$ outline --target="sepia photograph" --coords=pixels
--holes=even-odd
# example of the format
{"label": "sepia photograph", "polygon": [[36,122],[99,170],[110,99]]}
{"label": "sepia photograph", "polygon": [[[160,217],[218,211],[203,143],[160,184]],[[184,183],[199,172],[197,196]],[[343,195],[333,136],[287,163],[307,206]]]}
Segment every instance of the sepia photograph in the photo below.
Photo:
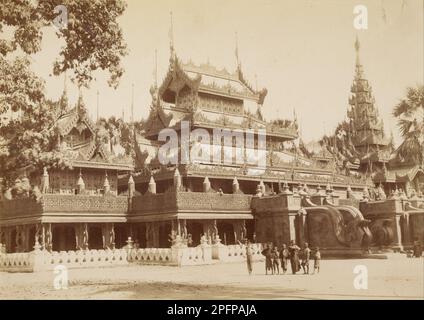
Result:
{"label": "sepia photograph", "polygon": [[[172,300],[159,310],[167,316],[262,316],[257,300],[424,300],[424,0],[0,0],[0,300]],[[212,301],[208,307],[189,305],[192,300]]]}

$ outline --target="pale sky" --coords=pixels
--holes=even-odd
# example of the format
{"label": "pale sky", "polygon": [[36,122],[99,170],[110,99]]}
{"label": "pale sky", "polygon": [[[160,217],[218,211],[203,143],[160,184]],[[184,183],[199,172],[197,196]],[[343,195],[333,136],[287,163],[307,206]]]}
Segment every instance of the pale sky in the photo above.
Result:
{"label": "pale sky", "polygon": [[[238,33],[239,54],[243,70],[250,82],[255,86],[255,73],[259,88],[266,87],[268,91],[263,110],[266,118],[292,118],[294,108],[301,123],[301,132],[305,141],[318,139],[326,132],[331,133],[337,124],[345,118],[354,72],[355,57],[354,42],[357,34],[361,43],[361,58],[367,78],[372,86],[377,105],[384,120],[386,133],[392,131],[399,142],[396,121],[390,115],[394,105],[405,95],[406,87],[423,83],[423,0],[232,0],[161,0],[151,1],[129,0],[126,12],[120,19],[130,54],[123,59],[125,73],[117,90],[109,88],[106,81],[108,74],[98,72],[89,90],[83,90],[85,102],[91,114],[95,117],[96,103],[96,90],[100,92],[100,116],[121,115],[124,108],[127,121],[129,119],[131,99],[131,83],[135,86],[134,111],[136,120],[147,117],[151,98],[148,90],[154,81],[154,51],[158,50],[158,77],[160,85],[168,67],[169,45],[170,11],[173,11],[174,39],[177,55],[184,61],[191,59],[198,64],[208,61],[220,68],[225,67],[232,72],[236,68],[235,49],[235,32]],[[61,45],[51,29],[45,31],[42,51],[33,57],[33,69],[46,80],[48,96],[57,100],[63,89],[63,77],[51,76],[53,61]],[[357,31],[353,26],[353,7],[359,3],[368,7],[368,30]],[[68,94],[72,104],[77,100],[78,89],[68,81]]]}

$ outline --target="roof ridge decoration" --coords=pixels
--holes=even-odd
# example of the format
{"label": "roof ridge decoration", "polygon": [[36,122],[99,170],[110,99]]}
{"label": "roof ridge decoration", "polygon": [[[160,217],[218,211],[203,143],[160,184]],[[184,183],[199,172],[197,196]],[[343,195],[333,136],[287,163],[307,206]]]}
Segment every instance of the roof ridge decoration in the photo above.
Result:
{"label": "roof ridge decoration", "polygon": [[239,80],[238,76],[236,72],[230,73],[225,67],[221,69],[219,69],[208,61],[204,63],[197,65],[190,59],[187,63],[181,62],[182,66],[185,70],[194,72],[203,73],[207,75],[215,76],[220,77],[227,79],[234,80]]}
{"label": "roof ridge decoration", "polygon": [[157,86],[153,86],[155,87],[151,87],[150,92],[152,96],[152,101],[149,114],[146,123],[146,128],[145,130],[148,135],[150,131],[155,129],[156,120],[160,121],[163,128],[168,127],[174,115],[172,114],[167,115],[164,110],[160,99],[158,94],[158,90]]}

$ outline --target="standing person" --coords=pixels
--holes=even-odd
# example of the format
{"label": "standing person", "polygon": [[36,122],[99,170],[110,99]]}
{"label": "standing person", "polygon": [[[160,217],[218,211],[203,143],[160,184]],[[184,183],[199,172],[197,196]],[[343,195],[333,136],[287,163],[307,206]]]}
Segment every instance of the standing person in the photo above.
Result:
{"label": "standing person", "polygon": [[302,256],[302,265],[301,263],[304,273],[305,274],[309,274],[309,264],[311,251],[309,247],[307,242],[305,242],[304,247],[304,248]]}
{"label": "standing person", "polygon": [[317,247],[314,254],[314,270],[313,274],[318,273],[319,273],[320,267],[321,254],[319,248],[320,247]]}
{"label": "standing person", "polygon": [[249,275],[251,275],[252,271],[252,249],[250,243],[250,242],[247,238],[245,242],[246,248],[246,257],[247,267]]}
{"label": "standing person", "polygon": [[269,243],[265,249],[261,252],[265,257],[265,265],[266,275],[268,274],[268,270],[272,271],[272,254],[271,243]]}
{"label": "standing person", "polygon": [[272,251],[272,256],[271,254],[272,262],[272,269],[273,273],[279,274],[279,259],[280,259],[279,255],[278,248],[275,246]]}
{"label": "standing person", "polygon": [[287,248],[286,244],[283,244],[280,252],[281,266],[284,275],[286,273],[287,269],[287,262],[289,258],[290,254],[289,255],[289,251]]}
{"label": "standing person", "polygon": [[292,272],[294,274],[300,270],[300,266],[298,253],[300,249],[295,243],[293,239],[292,241],[291,239],[289,249],[290,256],[290,260]]}
{"label": "standing person", "polygon": [[421,257],[422,255],[422,249],[421,244],[418,238],[416,238],[414,242],[413,249],[413,256],[416,257]]}

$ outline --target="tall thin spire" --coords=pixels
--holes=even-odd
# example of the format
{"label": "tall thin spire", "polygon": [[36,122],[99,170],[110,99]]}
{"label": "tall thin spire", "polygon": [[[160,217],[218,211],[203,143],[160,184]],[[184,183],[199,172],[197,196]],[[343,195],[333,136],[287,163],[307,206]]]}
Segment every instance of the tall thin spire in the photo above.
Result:
{"label": "tall thin spire", "polygon": [[78,87],[79,95],[77,103],[77,110],[79,111],[83,109],[84,108],[84,104],[82,92],[81,86]]}
{"label": "tall thin spire", "polygon": [[170,26],[169,35],[170,47],[171,57],[173,58],[175,54],[174,43],[173,25],[173,14],[171,10],[170,13]]}
{"label": "tall thin spire", "polygon": [[67,93],[67,73],[65,70],[64,75],[64,87],[63,94],[66,95]]}
{"label": "tall thin spire", "polygon": [[67,79],[66,70],[64,73],[64,84],[63,91],[62,95],[60,99],[60,104],[62,111],[66,110],[68,107],[67,87]]}
{"label": "tall thin spire", "polygon": [[99,121],[99,92],[97,89],[97,95],[96,99],[97,97],[96,106],[96,121]]}
{"label": "tall thin spire", "polygon": [[236,31],[235,34],[235,54],[237,67],[238,69],[240,68],[240,64],[238,48],[238,35]]}
{"label": "tall thin spire", "polygon": [[132,124],[134,121],[134,84],[132,84],[132,88],[131,101],[131,120],[130,120]]}
{"label": "tall thin spire", "polygon": [[360,47],[360,43],[357,35],[356,38],[355,42],[356,58],[356,65],[360,65],[360,59],[359,55]]}
{"label": "tall thin spire", "polygon": [[154,72],[155,82],[155,88],[157,88],[157,83],[158,85],[157,80],[158,73],[157,58],[157,49],[155,49],[155,68]]}

